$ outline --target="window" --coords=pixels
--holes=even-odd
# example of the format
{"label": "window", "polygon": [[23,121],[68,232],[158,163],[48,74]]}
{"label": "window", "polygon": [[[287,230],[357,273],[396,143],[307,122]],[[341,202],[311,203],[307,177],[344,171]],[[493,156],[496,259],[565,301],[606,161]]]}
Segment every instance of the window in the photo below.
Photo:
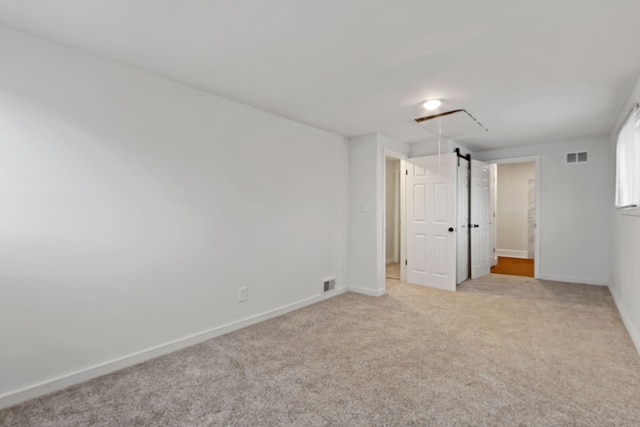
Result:
{"label": "window", "polygon": [[636,104],[629,115],[618,135],[616,150],[616,193],[615,204],[617,208],[623,209],[638,208],[640,205],[640,113],[638,104]]}

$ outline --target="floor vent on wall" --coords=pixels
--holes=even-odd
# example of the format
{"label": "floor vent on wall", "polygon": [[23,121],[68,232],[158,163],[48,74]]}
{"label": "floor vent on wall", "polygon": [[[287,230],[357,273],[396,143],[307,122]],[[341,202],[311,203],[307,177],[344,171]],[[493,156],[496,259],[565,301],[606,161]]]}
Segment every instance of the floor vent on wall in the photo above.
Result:
{"label": "floor vent on wall", "polygon": [[323,279],[323,292],[327,292],[331,290],[335,289],[335,287],[336,281],[334,277],[329,278]]}
{"label": "floor vent on wall", "polygon": [[566,162],[567,164],[571,164],[587,162],[588,160],[588,152],[576,152],[572,153],[566,153]]}

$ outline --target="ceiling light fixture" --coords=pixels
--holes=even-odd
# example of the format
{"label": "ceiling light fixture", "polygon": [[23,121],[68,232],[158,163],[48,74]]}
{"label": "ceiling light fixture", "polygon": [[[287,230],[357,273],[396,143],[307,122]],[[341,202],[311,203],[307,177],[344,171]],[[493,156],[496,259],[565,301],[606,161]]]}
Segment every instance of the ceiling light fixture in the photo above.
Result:
{"label": "ceiling light fixture", "polygon": [[430,110],[434,110],[438,108],[441,104],[441,101],[437,99],[433,99],[431,100],[427,100],[423,105],[425,109]]}

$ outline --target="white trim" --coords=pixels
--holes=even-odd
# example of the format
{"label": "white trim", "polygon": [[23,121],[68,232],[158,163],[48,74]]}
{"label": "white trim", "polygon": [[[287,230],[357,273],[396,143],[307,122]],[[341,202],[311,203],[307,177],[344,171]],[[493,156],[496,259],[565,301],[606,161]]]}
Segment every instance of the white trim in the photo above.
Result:
{"label": "white trim", "polygon": [[369,289],[360,287],[350,286],[348,291],[361,294],[369,296],[377,297],[381,296],[385,294],[385,289],[380,289],[376,291],[373,291]]}
{"label": "white trim", "polygon": [[640,331],[637,330],[623,306],[619,301],[619,297],[615,291],[612,287],[608,287],[623,322],[629,334],[631,339],[635,346],[639,354],[640,352]]}
{"label": "white trim", "polygon": [[497,249],[496,247],[496,253],[495,251],[496,256],[515,258],[529,259],[528,258],[528,251],[524,250],[517,250],[501,249]]}
{"label": "white trim", "polygon": [[349,290],[343,287],[287,305],[233,322],[190,335],[156,346],[99,364],[79,370],[4,394],[0,395],[0,409],[6,408],[89,380],[94,378],[114,372],[157,357],[188,347],[228,333],[290,312],[344,293]]}
{"label": "white trim", "polygon": [[591,278],[575,277],[549,274],[544,275],[536,276],[537,279],[563,282],[581,284],[591,285],[598,286],[606,286],[608,285],[607,281],[601,280],[595,280]]}

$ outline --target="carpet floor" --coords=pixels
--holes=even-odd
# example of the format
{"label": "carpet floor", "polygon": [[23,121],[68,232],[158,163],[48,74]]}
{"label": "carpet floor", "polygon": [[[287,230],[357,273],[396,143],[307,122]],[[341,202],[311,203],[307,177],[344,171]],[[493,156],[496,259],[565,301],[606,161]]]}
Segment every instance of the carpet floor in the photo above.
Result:
{"label": "carpet floor", "polygon": [[349,293],[64,390],[0,411],[0,425],[5,426],[196,426],[219,425],[242,426],[312,426],[511,425],[534,426],[549,425],[640,426],[640,359],[622,323],[607,288],[543,281],[530,278],[491,274],[478,280],[465,281],[455,293],[411,285],[389,278],[385,295],[378,298]]}

